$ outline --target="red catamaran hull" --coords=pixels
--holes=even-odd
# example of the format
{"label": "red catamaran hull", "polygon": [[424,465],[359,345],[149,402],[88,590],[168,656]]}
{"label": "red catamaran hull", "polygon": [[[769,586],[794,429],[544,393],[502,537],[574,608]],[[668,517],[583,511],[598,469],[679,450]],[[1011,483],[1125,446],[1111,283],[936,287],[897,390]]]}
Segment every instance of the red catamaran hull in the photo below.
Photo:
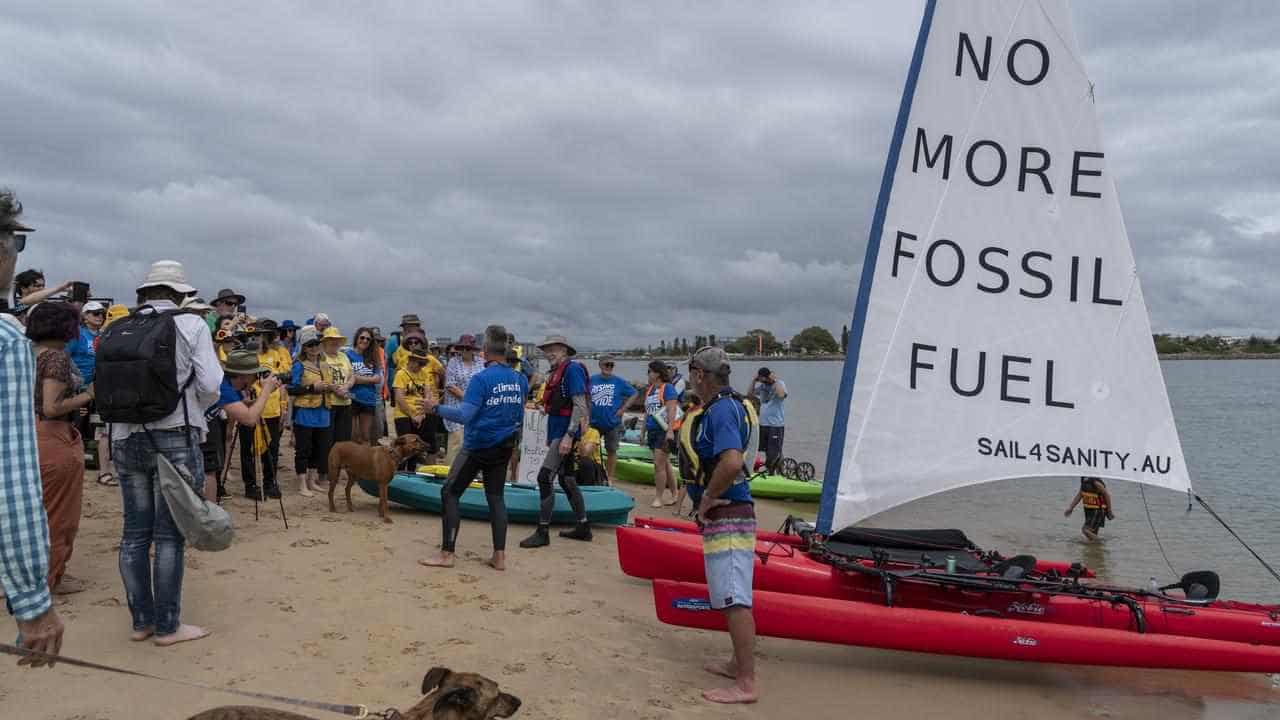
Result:
{"label": "red catamaran hull", "polygon": [[[1013,620],[1034,625],[1053,625],[1079,629],[1115,630],[1136,635],[1176,635],[1192,639],[1265,646],[1280,646],[1280,608],[1229,601],[1216,601],[1204,607],[1135,596],[1145,619],[1146,633],[1138,633],[1134,614],[1128,606],[1096,598],[1028,590],[973,590],[928,583],[904,581],[896,584],[892,613],[902,610],[923,611],[938,617],[968,615],[1001,622]],[[757,551],[770,554],[765,562],[756,558],[754,584],[756,591],[834,600],[846,605],[886,607],[886,594],[881,578],[841,570],[813,559],[794,548],[781,549],[768,543],[758,542]],[[706,582],[700,537],[694,534],[621,526],[617,531],[618,555],[624,573],[634,577],[694,583]],[[853,619],[860,617],[863,607],[847,608]],[[901,649],[929,651],[918,647],[897,647]]]}
{"label": "red catamaran hull", "polygon": [[[753,614],[758,634],[764,636],[886,649],[1016,661],[1193,670],[1270,673],[1280,672],[1280,647],[1180,636],[1019,620],[990,618],[782,593],[755,591]],[[658,579],[653,584],[658,619],[665,623],[685,627],[726,631],[723,614],[708,607],[706,585]]]}

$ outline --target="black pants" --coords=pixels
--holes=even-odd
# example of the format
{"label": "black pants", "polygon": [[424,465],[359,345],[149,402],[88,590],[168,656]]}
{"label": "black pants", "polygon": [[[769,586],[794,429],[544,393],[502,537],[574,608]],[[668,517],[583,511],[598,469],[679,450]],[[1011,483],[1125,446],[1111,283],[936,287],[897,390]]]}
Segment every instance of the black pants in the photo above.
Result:
{"label": "black pants", "polygon": [[504,497],[506,473],[513,449],[511,443],[497,447],[471,450],[464,448],[458,452],[451,467],[443,496],[442,550],[451,553],[455,551],[455,544],[460,524],[459,499],[478,474],[482,474],[486,500],[488,504],[494,551],[504,551],[507,531],[507,514]]}
{"label": "black pants", "polygon": [[[414,423],[411,418],[400,417],[394,419],[394,425],[397,437],[409,435],[416,435],[427,445],[429,455],[432,451],[432,441],[427,438],[428,432],[425,428],[425,422],[421,424]],[[410,457],[401,462],[399,469],[411,471],[415,470],[418,461],[418,457]]]}
{"label": "black pants", "polygon": [[447,451],[448,437],[448,432],[441,417],[434,414],[428,414],[424,420],[420,435],[428,447],[428,453],[442,453]]}
{"label": "black pants", "polygon": [[280,417],[264,419],[269,435],[269,443],[266,453],[259,458],[253,455],[255,428],[238,425],[241,470],[246,492],[257,488],[257,464],[260,459],[263,469],[263,488],[275,488],[277,481],[277,471],[282,430]]}
{"label": "black pants", "polygon": [[766,460],[765,464],[766,470],[769,474],[778,474],[783,456],[783,452],[784,426],[761,426],[759,430],[759,446],[758,450],[766,453]]}
{"label": "black pants", "polygon": [[295,470],[297,474],[302,475],[309,469],[317,469],[319,474],[326,475],[328,470],[328,456],[332,443],[332,431],[330,426],[317,428],[301,426],[295,423],[294,427],[295,443]]}
{"label": "black pants", "polygon": [[351,405],[330,406],[331,420],[331,426],[333,434],[332,443],[334,443],[352,440],[352,430],[353,414]]}

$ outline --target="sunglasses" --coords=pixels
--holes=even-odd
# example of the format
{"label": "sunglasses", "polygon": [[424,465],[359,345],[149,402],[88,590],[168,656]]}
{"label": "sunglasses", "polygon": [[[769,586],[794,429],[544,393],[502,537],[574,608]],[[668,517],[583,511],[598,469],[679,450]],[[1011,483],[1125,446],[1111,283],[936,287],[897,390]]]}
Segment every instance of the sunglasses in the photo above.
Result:
{"label": "sunglasses", "polygon": [[229,300],[221,300],[213,302],[213,307],[224,306],[236,306],[237,304],[236,302]]}
{"label": "sunglasses", "polygon": [[422,346],[425,344],[420,340],[413,339],[405,341],[405,346]]}
{"label": "sunglasses", "polygon": [[611,368],[615,367],[615,364],[611,362],[607,362],[609,363],[601,363],[600,367],[605,368]]}
{"label": "sunglasses", "polygon": [[362,342],[367,342],[371,341],[371,338],[367,336],[359,336],[361,337],[357,337],[356,341],[357,343]]}
{"label": "sunglasses", "polygon": [[105,311],[86,311],[85,313],[86,315],[105,316]]}

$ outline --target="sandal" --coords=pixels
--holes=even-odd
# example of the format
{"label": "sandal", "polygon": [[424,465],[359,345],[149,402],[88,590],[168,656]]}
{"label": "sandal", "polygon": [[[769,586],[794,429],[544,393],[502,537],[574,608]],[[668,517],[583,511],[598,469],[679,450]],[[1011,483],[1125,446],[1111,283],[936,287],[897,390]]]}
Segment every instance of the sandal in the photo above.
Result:
{"label": "sandal", "polygon": [[96,479],[96,483],[103,486],[112,487],[118,487],[119,483],[115,479],[112,473],[108,473],[99,474]]}

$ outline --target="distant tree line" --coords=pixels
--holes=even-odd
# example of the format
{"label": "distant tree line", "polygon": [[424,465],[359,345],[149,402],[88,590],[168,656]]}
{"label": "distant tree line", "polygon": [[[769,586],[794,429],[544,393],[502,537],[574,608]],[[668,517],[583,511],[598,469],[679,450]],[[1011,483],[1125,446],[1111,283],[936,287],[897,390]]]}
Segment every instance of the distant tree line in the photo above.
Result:
{"label": "distant tree line", "polygon": [[1280,337],[1270,339],[1255,335],[1245,338],[1229,338],[1211,335],[1189,336],[1180,336],[1165,334],[1154,334],[1153,339],[1158,353],[1164,355],[1195,354],[1226,356],[1245,354],[1280,354]]}
{"label": "distant tree line", "polygon": [[848,328],[842,327],[839,341],[825,327],[811,326],[800,331],[787,342],[780,341],[771,330],[755,328],[729,341],[721,343],[715,334],[697,335],[692,338],[676,337],[669,342],[661,339],[657,346],[635,347],[621,352],[624,357],[667,356],[687,356],[699,348],[707,346],[720,346],[730,353],[748,355],[793,356],[837,354],[846,352],[848,341]]}

